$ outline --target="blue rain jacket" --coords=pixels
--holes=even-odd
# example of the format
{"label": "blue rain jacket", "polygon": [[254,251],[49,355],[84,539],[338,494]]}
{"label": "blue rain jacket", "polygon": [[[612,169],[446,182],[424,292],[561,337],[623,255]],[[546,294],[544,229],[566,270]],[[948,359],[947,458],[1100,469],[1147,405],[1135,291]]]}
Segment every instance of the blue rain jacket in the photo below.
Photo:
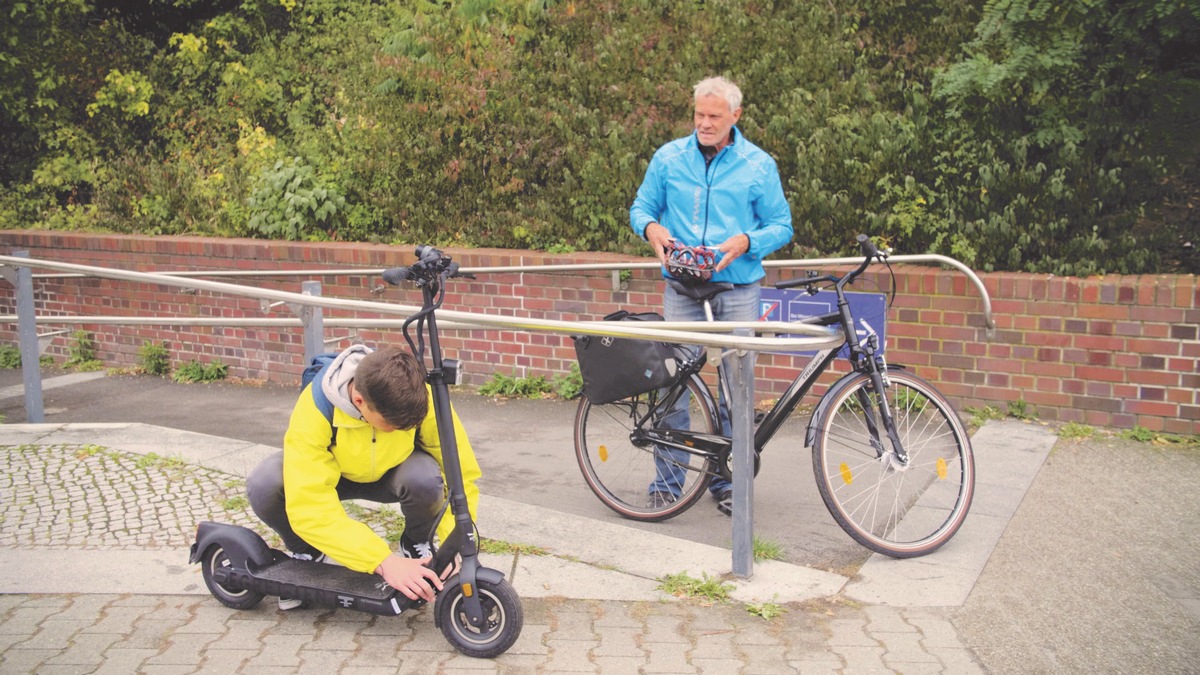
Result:
{"label": "blue rain jacket", "polygon": [[724,270],[713,277],[714,281],[748,284],[759,280],[765,275],[762,259],[791,241],[794,233],[789,205],[785,198],[776,162],[763,150],[746,140],[735,126],[732,143],[721,150],[707,166],[695,133],[665,144],[654,154],[630,211],[633,232],[644,238],[647,225],[654,221],[664,226],[678,242],[691,246],[702,245],[715,247],[737,234],[748,234],[750,249]]}

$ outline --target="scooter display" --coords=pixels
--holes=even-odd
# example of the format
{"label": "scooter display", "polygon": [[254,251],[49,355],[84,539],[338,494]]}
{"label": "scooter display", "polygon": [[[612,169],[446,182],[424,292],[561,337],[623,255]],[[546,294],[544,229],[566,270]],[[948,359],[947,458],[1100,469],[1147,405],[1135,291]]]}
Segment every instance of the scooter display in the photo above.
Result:
{"label": "scooter display", "polygon": [[[403,332],[416,358],[424,364],[426,344],[432,365],[427,374],[439,433],[454,530],[435,552],[432,569],[443,570],[462,557],[457,572],[445,581],[434,602],[434,621],[448,641],[463,655],[490,659],[504,653],[517,641],[523,625],[523,610],[517,593],[501,572],[480,565],[477,533],[467,505],[449,397],[449,386],[461,377],[461,364],[453,359],[443,359],[434,311],[442,305],[446,280],[463,274],[449,256],[430,246],[418,246],[414,265],[386,270],[382,278],[393,285],[412,281],[422,290],[422,309],[404,322]],[[191,546],[189,562],[201,564],[204,583],[215,598],[227,607],[242,610],[254,608],[266,595],[300,599],[313,606],[340,608],[391,617],[424,604],[423,600],[411,600],[378,577],[322,562],[294,559],[284,552],[270,548],[256,532],[240,526],[206,521],[199,524],[195,543]],[[410,325],[416,324],[416,340],[410,332]]]}

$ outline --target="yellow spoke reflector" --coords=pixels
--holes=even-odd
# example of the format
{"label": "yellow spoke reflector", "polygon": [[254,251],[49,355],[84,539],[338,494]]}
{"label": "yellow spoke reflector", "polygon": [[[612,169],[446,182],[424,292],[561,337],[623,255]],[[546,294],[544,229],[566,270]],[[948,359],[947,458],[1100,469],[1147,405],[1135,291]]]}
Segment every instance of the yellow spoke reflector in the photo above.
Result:
{"label": "yellow spoke reflector", "polygon": [[945,459],[939,457],[936,464],[936,471],[939,479],[945,480],[947,476],[947,465]]}
{"label": "yellow spoke reflector", "polygon": [[840,468],[840,473],[843,480],[846,484],[851,484],[853,479],[850,469],[846,463],[841,463]]}
{"label": "yellow spoke reflector", "polygon": [[598,454],[599,458],[602,462],[606,462],[608,458],[608,451],[606,445],[600,445],[598,449]]}

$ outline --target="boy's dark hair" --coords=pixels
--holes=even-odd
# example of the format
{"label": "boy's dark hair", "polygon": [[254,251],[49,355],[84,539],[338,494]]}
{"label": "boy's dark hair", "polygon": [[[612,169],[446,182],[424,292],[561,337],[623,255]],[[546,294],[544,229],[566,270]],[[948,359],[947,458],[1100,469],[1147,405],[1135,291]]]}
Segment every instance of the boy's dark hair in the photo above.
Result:
{"label": "boy's dark hair", "polygon": [[355,387],[374,411],[390,424],[398,429],[412,429],[420,425],[428,413],[428,401],[424,368],[409,351],[393,346],[385,346],[365,356],[358,365],[354,377]]}

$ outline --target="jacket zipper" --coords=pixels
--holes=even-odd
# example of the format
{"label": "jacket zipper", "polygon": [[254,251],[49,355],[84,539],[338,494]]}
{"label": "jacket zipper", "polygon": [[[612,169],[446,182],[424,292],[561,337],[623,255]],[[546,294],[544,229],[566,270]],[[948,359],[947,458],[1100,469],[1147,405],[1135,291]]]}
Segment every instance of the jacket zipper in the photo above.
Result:
{"label": "jacket zipper", "polygon": [[711,190],[711,186],[715,176],[716,165],[730,146],[727,146],[719,151],[710,162],[706,160],[705,177],[706,186],[705,199],[705,217],[701,240],[702,245],[707,246],[707,227],[709,223],[709,210]]}

